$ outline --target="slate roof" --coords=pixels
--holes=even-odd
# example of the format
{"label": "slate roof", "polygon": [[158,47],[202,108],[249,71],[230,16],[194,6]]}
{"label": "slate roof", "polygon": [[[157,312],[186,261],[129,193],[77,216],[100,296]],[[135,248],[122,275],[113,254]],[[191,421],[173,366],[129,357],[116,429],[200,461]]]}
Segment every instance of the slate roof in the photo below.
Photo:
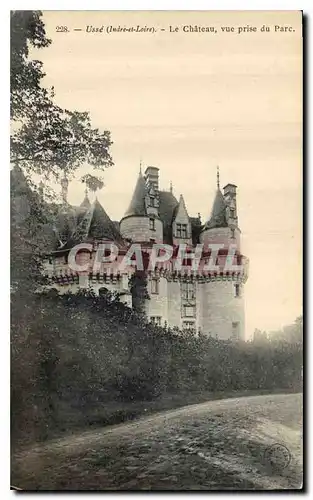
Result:
{"label": "slate roof", "polygon": [[159,194],[159,216],[163,223],[163,238],[165,243],[172,244],[172,224],[176,214],[179,204],[172,192],[160,191]]}
{"label": "slate roof", "polygon": [[131,201],[129,206],[124,216],[125,217],[136,215],[139,216],[143,216],[147,215],[146,210],[145,202],[146,190],[146,184],[141,172],[140,171],[137,181]]}
{"label": "slate roof", "polygon": [[199,238],[201,231],[203,228],[199,215],[198,217],[189,217],[190,222],[191,224],[192,238],[192,242],[195,246],[198,242],[199,244]]}
{"label": "slate roof", "polygon": [[[56,211],[55,220],[46,224],[47,237],[51,243],[51,251],[58,250],[67,250],[76,244],[85,241],[95,239],[107,239],[123,245],[123,240],[120,233],[119,222],[111,220],[98,200],[91,205],[87,194],[80,206],[72,206],[68,204],[55,207]],[[193,245],[198,243],[201,230],[227,226],[226,209],[226,203],[222,193],[218,187],[209,219],[203,227],[199,217],[188,217],[191,224]],[[159,191],[159,216],[163,224],[163,239],[165,243],[172,244],[172,227],[179,205],[178,201],[171,191]],[[124,216],[125,217],[133,215],[147,216],[145,204],[146,190],[146,182],[140,171],[129,207]],[[18,184],[21,191],[29,190],[23,172],[16,168],[11,174],[11,184]],[[23,213],[22,199],[19,203],[19,211]],[[48,211],[51,213],[52,204]]]}
{"label": "slate roof", "polygon": [[215,197],[210,217],[205,225],[205,229],[209,229],[221,227],[227,227],[226,210],[226,203],[222,193],[218,187]]}
{"label": "slate roof", "polygon": [[77,223],[75,228],[70,235],[63,249],[68,249],[81,242],[94,239],[105,239],[117,242],[122,242],[122,238],[120,234],[119,229],[111,220],[98,200],[96,199],[94,203],[86,210],[77,214]]}
{"label": "slate roof", "polygon": [[80,206],[80,207],[85,208],[89,208],[91,206],[90,201],[86,193],[85,196],[85,197],[83,201]]}
{"label": "slate roof", "polygon": [[115,225],[107,214],[102,206],[97,199],[96,199],[93,205],[93,211],[91,219],[89,228],[88,237],[98,239],[120,240],[121,236]]}

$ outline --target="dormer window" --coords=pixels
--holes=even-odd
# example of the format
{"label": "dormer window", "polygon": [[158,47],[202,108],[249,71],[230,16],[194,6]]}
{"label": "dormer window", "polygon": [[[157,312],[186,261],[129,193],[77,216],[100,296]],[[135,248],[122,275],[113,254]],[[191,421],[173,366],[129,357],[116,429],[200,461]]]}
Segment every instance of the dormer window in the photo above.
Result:
{"label": "dormer window", "polygon": [[176,226],[176,237],[179,238],[187,238],[187,224],[183,224],[177,223]]}
{"label": "dormer window", "polygon": [[150,229],[150,230],[155,231],[155,220],[154,218],[150,218],[149,221],[150,227],[149,225]]}

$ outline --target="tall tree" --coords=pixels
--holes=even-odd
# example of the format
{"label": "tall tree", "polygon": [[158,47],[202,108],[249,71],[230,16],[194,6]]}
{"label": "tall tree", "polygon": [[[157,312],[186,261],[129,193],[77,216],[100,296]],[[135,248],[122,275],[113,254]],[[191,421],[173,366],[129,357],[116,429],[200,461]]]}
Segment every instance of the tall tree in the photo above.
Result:
{"label": "tall tree", "polygon": [[[88,112],[80,112],[63,109],[54,102],[54,88],[45,88],[43,84],[44,74],[42,61],[30,59],[30,49],[43,49],[51,45],[51,40],[47,39],[41,11],[11,11],[11,119],[12,123],[11,146],[11,162],[18,165],[25,171],[43,174],[48,177],[52,175],[57,176],[62,172],[73,173],[85,162],[98,172],[113,164],[109,149],[112,144],[110,133],[93,128]],[[86,184],[92,186],[97,175],[93,176],[89,175],[86,179]]]}

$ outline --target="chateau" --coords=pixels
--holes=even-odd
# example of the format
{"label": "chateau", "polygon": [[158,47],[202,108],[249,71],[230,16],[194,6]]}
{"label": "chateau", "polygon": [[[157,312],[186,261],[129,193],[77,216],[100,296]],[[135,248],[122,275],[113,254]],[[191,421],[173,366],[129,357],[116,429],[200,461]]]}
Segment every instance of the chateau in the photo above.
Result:
{"label": "chateau", "polygon": [[[121,270],[118,266],[132,244],[139,243],[144,259],[149,255],[154,244],[164,243],[173,247],[173,257],[166,262],[157,262],[153,270],[145,266],[144,276],[147,286],[147,296],[144,300],[144,311],[149,320],[159,325],[191,330],[223,339],[244,339],[245,324],[244,301],[244,285],[248,276],[248,260],[241,254],[240,245],[241,232],[238,225],[236,191],[235,184],[227,184],[221,192],[217,173],[217,189],[210,217],[203,225],[199,217],[190,217],[182,194],[177,200],[171,188],[168,192],[159,188],[159,169],[149,165],[143,174],[140,170],[128,209],[120,221],[112,221],[98,200],[91,204],[86,190],[81,206],[72,206],[67,202],[68,178],[61,180],[63,202],[58,215],[55,228],[55,245],[45,262],[45,272],[50,281],[50,287],[57,289],[59,293],[76,292],[81,288],[91,288],[97,295],[106,290],[118,293],[121,301],[131,307],[135,306],[130,281],[136,270],[131,264]],[[205,250],[201,257],[201,263],[206,265],[212,253],[208,245],[216,244],[222,247],[216,256],[214,271],[194,270],[191,263],[196,247],[202,243]],[[96,272],[94,266],[95,257],[99,244],[113,242],[118,247],[118,256],[114,262],[102,262]],[[82,250],[76,255],[80,262],[88,263],[86,272],[78,273],[69,266],[68,257],[70,250],[80,243]],[[229,246],[236,246],[234,260],[240,270],[231,272],[224,269]],[[175,268],[178,247],[185,243],[189,258],[185,259],[180,270]],[[88,242],[91,250],[83,249]]]}

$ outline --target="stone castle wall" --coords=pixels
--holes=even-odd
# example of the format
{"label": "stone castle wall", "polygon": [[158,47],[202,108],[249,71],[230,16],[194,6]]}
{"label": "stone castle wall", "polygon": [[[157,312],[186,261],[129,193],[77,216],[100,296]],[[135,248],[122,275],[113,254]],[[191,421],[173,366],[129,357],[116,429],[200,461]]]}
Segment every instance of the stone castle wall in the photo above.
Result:
{"label": "stone castle wall", "polygon": [[[167,324],[170,327],[184,328],[184,322],[193,323],[195,332],[200,332],[208,336],[217,336],[222,339],[233,339],[235,340],[244,339],[245,326],[244,319],[244,285],[240,281],[234,280],[222,280],[217,278],[215,281],[195,281],[195,301],[187,301],[182,297],[181,288],[181,281],[177,280],[168,280],[164,277],[159,278],[159,294],[151,293],[152,288],[151,284],[152,278],[148,282],[148,292],[150,297],[146,302],[146,313],[149,318],[161,318],[161,325]],[[195,313],[193,317],[184,315],[183,304],[188,304],[195,308]]]}
{"label": "stone castle wall", "polygon": [[120,231],[123,238],[128,238],[135,242],[150,242],[151,240],[155,240],[155,243],[163,243],[163,224],[159,218],[154,218],[155,229],[150,229],[150,217],[131,216],[123,219],[120,224]]}
{"label": "stone castle wall", "polygon": [[[148,318],[163,326],[183,328],[187,324],[197,332],[210,336],[217,336],[222,339],[244,339],[244,290],[245,272],[237,276],[227,276],[208,277],[208,273],[186,277],[189,271],[186,267],[179,278],[173,271],[174,264],[167,263],[168,269],[164,272],[149,272],[147,278],[147,290],[149,297],[145,303],[145,311]],[[63,256],[56,259],[53,264],[46,263],[46,270],[56,278],[49,288],[56,288],[61,295],[68,292],[76,293],[82,288],[91,288],[97,294],[101,293],[101,288],[120,294],[120,300],[128,306],[132,308],[132,299],[129,287],[129,279],[135,270],[131,266],[122,273],[118,269],[119,263],[124,258],[120,254],[116,263],[102,263],[99,275],[92,273],[95,251],[90,258],[90,254],[82,255],[80,262],[89,262],[89,270],[78,276],[70,270]],[[194,283],[194,300],[186,300],[182,294],[182,282]],[[184,306],[194,307],[194,315],[186,316]],[[225,256],[221,256],[218,261],[221,270],[225,264]],[[243,264],[246,269],[247,265],[243,258]]]}

